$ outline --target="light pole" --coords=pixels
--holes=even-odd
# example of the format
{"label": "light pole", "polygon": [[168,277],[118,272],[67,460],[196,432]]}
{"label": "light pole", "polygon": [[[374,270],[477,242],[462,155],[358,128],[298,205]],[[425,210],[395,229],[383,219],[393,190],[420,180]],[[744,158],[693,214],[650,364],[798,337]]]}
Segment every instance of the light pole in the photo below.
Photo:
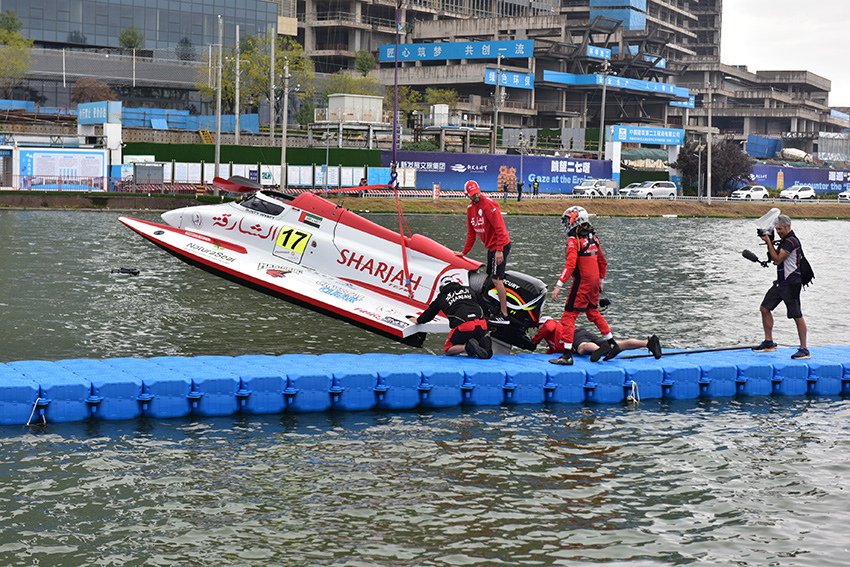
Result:
{"label": "light pole", "polygon": [[708,115],[707,154],[707,181],[706,185],[707,203],[709,206],[711,203],[712,181],[712,104],[713,106],[711,86],[709,83],[708,90]]}
{"label": "light pole", "polygon": [[329,123],[326,132],[326,161],[323,168],[323,186],[324,192],[327,196],[328,190],[328,184],[329,162],[329,145],[331,134]]}
{"label": "light pole", "polygon": [[604,156],[603,155],[604,150],[603,145],[604,139],[605,117],[607,86],[607,79],[610,68],[610,62],[606,59],[603,63],[602,67],[603,75],[602,97],[600,115],[599,149],[599,159],[602,160]]}
{"label": "light pole", "polygon": [[701,158],[702,152],[705,148],[705,145],[700,144],[697,149],[698,149],[698,161],[697,182],[698,180],[697,189],[697,193],[698,201],[702,201],[701,181],[702,177],[701,170]]}
{"label": "light pole", "polygon": [[236,40],[235,44],[236,48],[235,85],[235,116],[234,123],[235,143],[238,147],[240,143],[240,55],[240,27],[238,23],[236,26]]}
{"label": "light pole", "polygon": [[[221,110],[222,88],[223,45],[223,20],[221,15],[218,15],[218,57],[217,80],[216,105],[216,124],[215,147],[215,158],[214,175],[218,178],[220,170],[220,156],[221,134]],[[218,194],[217,188],[214,194]]]}
{"label": "light pole", "polygon": [[292,90],[294,92],[300,90],[300,85],[290,88],[289,84],[291,76],[289,69],[289,64],[288,59],[285,59],[284,76],[284,93],[282,113],[281,117],[282,129],[281,154],[281,163],[280,186],[282,190],[286,185],[286,157],[287,141],[288,109],[289,95]]}
{"label": "light pole", "polygon": [[524,150],[525,144],[524,137],[521,131],[519,135],[520,165],[520,184],[524,184],[523,164]]}
{"label": "light pole", "polygon": [[495,149],[497,144],[498,128],[498,120],[499,110],[501,103],[501,91],[500,87],[501,79],[501,63],[502,55],[500,52],[497,56],[497,68],[495,92],[494,109],[493,137],[491,147],[491,153],[495,153]]}
{"label": "light pole", "polygon": [[275,113],[274,107],[275,95],[275,86],[274,82],[275,78],[275,57],[276,39],[273,28],[269,28],[270,44],[270,77],[269,108],[270,145],[274,146],[274,135]]}

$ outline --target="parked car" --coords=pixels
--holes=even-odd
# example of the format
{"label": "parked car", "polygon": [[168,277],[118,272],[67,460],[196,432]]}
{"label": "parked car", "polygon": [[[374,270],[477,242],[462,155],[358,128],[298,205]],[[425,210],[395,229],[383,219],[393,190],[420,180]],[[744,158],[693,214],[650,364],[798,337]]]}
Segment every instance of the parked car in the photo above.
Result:
{"label": "parked car", "polygon": [[582,181],[573,188],[573,194],[578,196],[597,197],[612,197],[616,193],[617,185],[613,180],[588,178]]}
{"label": "parked car", "polygon": [[752,200],[767,199],[770,197],[769,192],[766,188],[760,185],[752,185],[743,187],[733,192],[730,197],[732,199],[739,199]]}
{"label": "parked car", "polygon": [[677,187],[674,182],[666,181],[646,181],[630,191],[629,197],[634,198],[657,199],[662,198],[675,199],[677,192]]}
{"label": "parked car", "polygon": [[839,203],[850,203],[850,190],[846,191],[845,191],[838,194],[838,199]]}
{"label": "parked car", "polygon": [[816,195],[815,191],[811,186],[805,185],[795,185],[780,192],[780,199],[787,199],[797,200],[801,199],[815,199]]}
{"label": "parked car", "polygon": [[621,188],[618,193],[622,197],[628,197],[632,191],[642,184],[639,182],[634,182],[636,183],[631,183],[625,187]]}

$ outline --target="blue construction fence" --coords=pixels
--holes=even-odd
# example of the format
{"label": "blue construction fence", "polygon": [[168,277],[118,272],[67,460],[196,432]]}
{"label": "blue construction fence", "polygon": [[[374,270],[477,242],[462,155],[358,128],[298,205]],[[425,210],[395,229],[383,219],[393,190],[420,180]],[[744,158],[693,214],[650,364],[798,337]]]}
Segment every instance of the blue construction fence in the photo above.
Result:
{"label": "blue construction fence", "polygon": [[[122,125],[126,127],[148,127],[156,129],[179,129],[196,131],[201,129],[216,130],[216,115],[190,115],[189,111],[157,108],[132,108],[122,107]],[[73,116],[77,115],[77,108],[55,107],[46,107],[40,106],[31,101],[23,101],[4,99],[0,99],[0,110],[22,111],[28,113],[56,114]],[[240,114],[239,123],[240,132],[256,133],[260,131],[258,114]],[[236,115],[221,115],[221,132],[235,132]]]}
{"label": "blue construction fence", "polygon": [[782,148],[782,141],[781,139],[758,136],[750,134],[747,139],[746,151],[750,156],[758,158],[775,158],[777,154]]}
{"label": "blue construction fence", "polygon": [[387,410],[393,411],[449,407],[555,403],[621,403],[629,399],[688,399],[742,396],[834,396],[850,394],[850,346],[811,347],[811,360],[791,360],[794,349],[783,348],[774,352],[756,353],[749,350],[666,353],[660,361],[648,356],[591,363],[587,357],[577,355],[574,367],[549,364],[550,354],[497,355],[488,360],[420,354],[307,354],[132,358],[19,361],[0,364],[0,424],[134,419],[141,417],[162,418],[296,412]]}

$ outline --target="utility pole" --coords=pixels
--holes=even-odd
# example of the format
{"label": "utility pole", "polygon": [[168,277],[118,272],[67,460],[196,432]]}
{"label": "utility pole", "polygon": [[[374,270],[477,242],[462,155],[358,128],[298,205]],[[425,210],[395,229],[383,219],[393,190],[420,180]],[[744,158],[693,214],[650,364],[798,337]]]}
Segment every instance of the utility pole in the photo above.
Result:
{"label": "utility pole", "polygon": [[241,55],[240,50],[240,28],[238,23],[236,26],[236,50],[235,85],[235,120],[234,124],[235,138],[235,143],[238,147],[240,143],[240,59]]}
{"label": "utility pole", "polygon": [[495,92],[494,109],[493,135],[490,152],[495,155],[496,150],[498,131],[498,120],[499,110],[501,103],[501,91],[500,87],[501,77],[501,61],[502,55],[500,52],[497,56],[497,71]]}
{"label": "utility pole", "polygon": [[520,164],[520,183],[524,184],[523,165],[524,150],[525,146],[524,137],[522,132],[520,132],[519,135]]}
{"label": "utility pole", "polygon": [[269,28],[270,42],[270,91],[269,95],[270,113],[269,125],[270,129],[270,139],[271,145],[273,145],[274,139],[275,112],[274,108],[275,94],[275,56],[276,38],[272,28]]}
{"label": "utility pole", "polygon": [[[215,146],[215,160],[214,175],[218,178],[220,171],[220,156],[221,134],[221,110],[222,88],[223,44],[223,20],[221,15],[218,15],[218,39],[219,43],[218,48],[217,88],[216,101],[216,123]],[[218,194],[217,188],[215,193]]]}
{"label": "utility pole", "polygon": [[602,100],[601,102],[600,117],[599,146],[599,158],[601,161],[604,157],[604,144],[605,122],[606,99],[607,89],[607,79],[610,69],[610,62],[606,59],[603,64],[602,70],[603,72]]}
{"label": "utility pole", "polygon": [[283,105],[281,117],[282,140],[281,143],[281,161],[280,188],[283,189],[286,185],[286,160],[287,138],[288,109],[290,73],[289,72],[289,60],[285,58],[284,77],[284,82]]}
{"label": "utility pole", "polygon": [[323,182],[324,192],[327,196],[328,188],[329,159],[329,146],[331,134],[330,128],[330,124],[328,124],[326,135],[326,161],[324,166],[323,177]]}
{"label": "utility pole", "polygon": [[712,107],[713,103],[712,98],[712,92],[710,83],[709,82],[708,91],[708,115],[707,154],[707,182],[706,186],[707,204],[711,205],[712,179]]}
{"label": "utility pole", "polygon": [[702,200],[702,189],[701,185],[702,181],[701,164],[701,159],[702,153],[705,148],[701,143],[697,148],[698,152],[698,157],[697,186],[697,193],[698,201]]}

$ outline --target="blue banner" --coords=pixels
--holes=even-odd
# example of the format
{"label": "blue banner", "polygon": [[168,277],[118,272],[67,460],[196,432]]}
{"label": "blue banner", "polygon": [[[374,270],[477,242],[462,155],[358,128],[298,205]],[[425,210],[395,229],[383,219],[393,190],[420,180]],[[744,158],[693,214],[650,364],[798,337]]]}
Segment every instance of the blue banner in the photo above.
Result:
{"label": "blue banner", "polygon": [[687,101],[670,101],[669,106],[688,108],[695,108],[695,95],[691,95]]}
{"label": "blue banner", "polygon": [[615,125],[611,126],[612,134],[610,141],[619,142],[652,144],[657,145],[682,145],[684,141],[684,130],[646,127]]}
{"label": "blue banner", "polygon": [[752,183],[758,184],[777,189],[785,189],[796,184],[812,186],[818,194],[831,193],[838,193],[850,189],[850,170],[843,170],[812,168],[801,168],[765,165],[753,165]]}
{"label": "blue banner", "polygon": [[[529,89],[534,89],[534,74],[512,72],[503,70],[500,74],[500,85],[506,87],[511,87]],[[485,84],[494,85],[496,84],[497,69],[485,68]]]}
{"label": "blue banner", "polygon": [[78,105],[78,123],[83,125],[112,123],[121,123],[121,115],[122,103],[118,101],[99,101],[101,102],[83,103]]}
{"label": "blue banner", "polygon": [[612,55],[612,49],[604,48],[588,45],[586,53],[588,57],[599,58],[603,59],[610,60]]}
{"label": "blue banner", "polygon": [[[608,87],[630,90],[668,94],[685,99],[690,96],[689,89],[678,87],[674,84],[627,78],[612,75],[608,75],[606,83]],[[579,75],[548,70],[544,70],[543,81],[580,86],[603,85],[603,75],[591,74]]]}
{"label": "blue banner", "polygon": [[644,55],[643,57],[644,61],[653,63],[654,61],[654,66],[660,68],[666,68],[666,58],[660,58],[656,56],[652,55]]}
{"label": "blue banner", "polygon": [[[417,188],[430,190],[434,183],[439,183],[442,191],[462,191],[467,180],[476,180],[484,192],[501,190],[505,187],[514,192],[518,180],[524,180],[524,191],[528,192],[534,180],[539,180],[539,191],[545,193],[571,193],[574,186],[587,178],[611,179],[612,165],[610,161],[570,158],[556,158],[544,156],[496,155],[398,151],[399,168],[415,168]],[[392,164],[392,151],[382,151],[382,165],[387,168]]]}
{"label": "blue banner", "polygon": [[[520,40],[518,41],[457,42],[424,43],[414,44],[398,44],[398,61],[427,61],[473,59],[495,59],[501,54],[503,58],[533,58],[534,40]],[[392,44],[380,45],[379,58],[380,62],[394,62],[396,57],[396,45]]]}

